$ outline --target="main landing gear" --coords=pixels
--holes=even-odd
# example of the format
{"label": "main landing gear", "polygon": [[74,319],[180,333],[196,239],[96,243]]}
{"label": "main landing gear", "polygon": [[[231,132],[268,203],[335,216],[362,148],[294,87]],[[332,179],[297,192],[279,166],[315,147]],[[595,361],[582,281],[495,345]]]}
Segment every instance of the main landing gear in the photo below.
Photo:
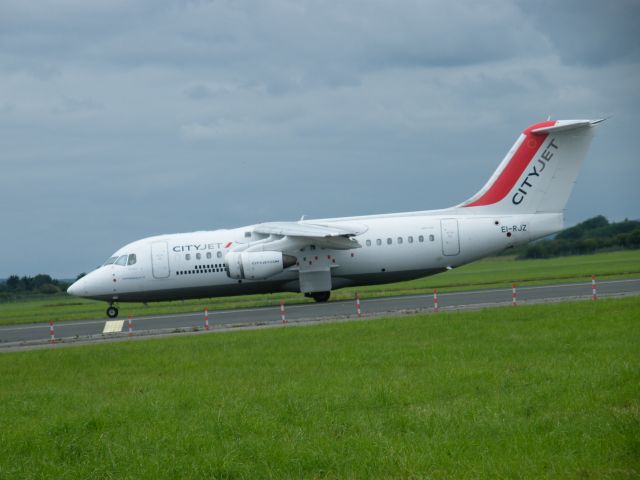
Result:
{"label": "main landing gear", "polygon": [[325,291],[327,292],[319,292],[305,293],[305,296],[308,297],[313,298],[316,302],[321,303],[327,302],[329,300],[331,292],[329,291]]}
{"label": "main landing gear", "polygon": [[107,308],[106,313],[109,318],[113,318],[117,317],[119,312],[117,307],[116,307],[112,304]]}

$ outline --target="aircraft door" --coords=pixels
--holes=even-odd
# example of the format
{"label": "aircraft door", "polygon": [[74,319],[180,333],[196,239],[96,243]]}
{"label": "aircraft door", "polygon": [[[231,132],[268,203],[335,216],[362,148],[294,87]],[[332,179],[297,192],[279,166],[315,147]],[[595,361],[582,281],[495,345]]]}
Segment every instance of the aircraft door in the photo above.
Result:
{"label": "aircraft door", "polygon": [[442,248],[443,255],[448,256],[454,256],[460,254],[460,248],[458,224],[458,219],[442,219],[441,222]]}
{"label": "aircraft door", "polygon": [[151,244],[152,267],[153,278],[165,278],[169,277],[169,262],[167,242],[155,242]]}

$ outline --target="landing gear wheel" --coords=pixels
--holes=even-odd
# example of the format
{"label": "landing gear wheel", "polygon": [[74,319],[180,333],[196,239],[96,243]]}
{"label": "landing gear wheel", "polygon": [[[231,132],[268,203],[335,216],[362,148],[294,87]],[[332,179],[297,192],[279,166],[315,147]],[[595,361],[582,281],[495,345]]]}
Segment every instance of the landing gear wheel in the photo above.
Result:
{"label": "landing gear wheel", "polygon": [[328,292],[315,292],[310,294],[310,295],[316,302],[321,303],[327,302],[329,300],[331,292],[327,291]]}
{"label": "landing gear wheel", "polygon": [[112,305],[108,307],[106,312],[108,317],[110,318],[114,318],[118,316],[119,311],[117,310],[119,309]]}

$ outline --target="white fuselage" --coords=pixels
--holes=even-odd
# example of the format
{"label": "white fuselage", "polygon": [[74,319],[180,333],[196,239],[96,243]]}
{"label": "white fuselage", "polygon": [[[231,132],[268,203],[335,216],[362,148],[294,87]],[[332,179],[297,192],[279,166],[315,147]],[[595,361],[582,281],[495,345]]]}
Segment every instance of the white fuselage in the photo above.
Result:
{"label": "white fuselage", "polygon": [[243,244],[257,241],[252,236],[253,226],[231,229],[155,236],[135,241],[118,250],[112,258],[135,254],[136,262],[131,265],[110,264],[101,266],[74,284],[72,294],[107,301],[150,301],[209,297],[283,291],[300,292],[299,270],[330,269],[332,289],[413,279],[438,273],[561,230],[563,225],[562,213],[482,216],[461,214],[459,209],[315,220],[311,222],[327,225],[355,225],[362,233],[354,237],[362,247],[348,250],[335,250],[308,245],[286,253],[296,257],[297,264],[265,280],[236,279],[228,277],[225,259],[228,250]]}

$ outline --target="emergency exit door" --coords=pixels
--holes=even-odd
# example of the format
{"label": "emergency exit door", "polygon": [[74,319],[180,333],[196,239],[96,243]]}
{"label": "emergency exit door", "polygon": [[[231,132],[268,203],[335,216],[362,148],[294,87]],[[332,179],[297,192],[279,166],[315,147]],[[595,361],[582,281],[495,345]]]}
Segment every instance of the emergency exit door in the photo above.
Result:
{"label": "emergency exit door", "polygon": [[442,219],[441,222],[442,251],[444,256],[454,256],[460,254],[460,248],[458,224],[458,219]]}
{"label": "emergency exit door", "polygon": [[165,278],[169,277],[169,268],[168,249],[167,242],[155,242],[151,244],[152,266],[153,278]]}

